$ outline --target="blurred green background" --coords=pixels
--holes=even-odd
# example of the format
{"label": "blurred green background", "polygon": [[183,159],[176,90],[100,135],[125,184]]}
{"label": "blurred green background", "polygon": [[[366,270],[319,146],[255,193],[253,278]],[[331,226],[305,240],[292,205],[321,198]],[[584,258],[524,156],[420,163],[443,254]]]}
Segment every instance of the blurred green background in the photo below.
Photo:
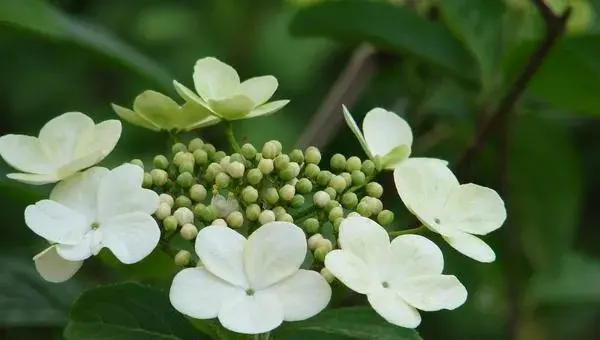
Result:
{"label": "blurred green background", "polygon": [[[148,88],[175,95],[170,83],[173,78],[191,86],[193,64],[199,57],[214,56],[234,66],[243,78],[267,74],[275,75],[281,84],[274,98],[292,100],[282,112],[270,117],[236,123],[237,136],[258,146],[270,139],[280,139],[289,152],[299,142],[319,145],[327,156],[337,152],[365,157],[357,142],[341,119],[341,106],[320,110],[333,86],[359,121],[372,106],[383,106],[405,116],[415,130],[414,154],[456,160],[521,72],[531,51],[544,37],[544,23],[530,0],[349,1],[203,0],[0,0],[0,133],[36,134],[46,121],[66,111],[83,111],[97,121],[116,117],[109,103],[129,106],[137,94]],[[597,207],[600,190],[600,30],[600,1],[547,1],[558,14],[568,5],[573,6],[566,35],[558,42],[515,107],[508,129],[497,128],[473,162],[458,175],[462,182],[473,182],[500,190],[507,204],[509,219],[502,228],[487,238],[499,255],[494,264],[480,264],[456,253],[439,241],[447,260],[446,272],[457,275],[469,290],[469,301],[458,310],[426,313],[420,331],[424,339],[600,339],[600,211]],[[170,260],[158,253],[138,265],[121,267],[107,254],[86,262],[82,271],[66,284],[47,284],[38,277],[30,258],[45,246],[24,224],[23,208],[48,194],[49,187],[32,187],[11,182],[3,175],[11,170],[3,161],[0,165],[0,339],[61,339],[70,304],[85,288],[126,278],[168,286],[156,278],[173,271]],[[166,152],[167,139],[150,132],[124,123],[124,133],[116,149],[105,162],[109,167],[134,158],[150,160],[153,155]],[[396,211],[398,227],[408,227],[412,221],[397,197],[389,173],[378,178],[386,189],[386,203]],[[227,149],[221,126],[195,132],[221,148]],[[366,66],[352,63],[370,42],[377,50]],[[311,121],[319,110],[323,119]]]}

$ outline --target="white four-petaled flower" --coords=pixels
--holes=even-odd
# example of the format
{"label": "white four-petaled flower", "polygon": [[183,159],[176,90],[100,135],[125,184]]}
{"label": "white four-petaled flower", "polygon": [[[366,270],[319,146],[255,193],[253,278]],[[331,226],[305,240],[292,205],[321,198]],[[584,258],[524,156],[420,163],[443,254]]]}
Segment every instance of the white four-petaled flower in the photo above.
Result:
{"label": "white four-petaled flower", "polygon": [[217,317],[224,327],[235,332],[249,334],[265,333],[277,327],[284,321],[296,321],[306,319],[317,314],[327,306],[331,296],[331,288],[322,276],[314,271],[299,269],[305,258],[307,247],[305,236],[301,229],[293,224],[285,222],[270,222],[260,227],[246,239],[240,234],[230,228],[214,225],[202,229],[197,236],[195,248],[203,267],[184,269],[175,276],[170,291],[170,300],[175,309],[188,316],[199,319],[208,319]]}
{"label": "white four-petaled flower", "polygon": [[339,280],[351,289],[367,296],[369,302],[376,312],[389,322],[402,327],[415,328],[420,324],[421,318],[417,309],[425,311],[435,311],[443,309],[455,309],[466,301],[467,291],[454,275],[442,275],[444,262],[441,251],[433,242],[421,236],[415,235],[398,236],[390,243],[388,235],[384,228],[368,218],[358,216],[347,218],[341,222],[338,240],[342,250],[334,250],[325,257],[325,265]]}
{"label": "white four-petaled flower", "polygon": [[34,258],[38,271],[44,279],[54,282],[61,282],[67,280],[80,268],[83,261],[93,255],[97,255],[100,250],[105,247],[111,250],[120,261],[127,264],[138,262],[151,253],[158,243],[160,236],[159,227],[151,215],[158,208],[159,198],[155,192],[141,187],[143,179],[143,169],[131,164],[124,164],[112,170],[100,167],[95,167],[74,175],[56,185],[48,199],[42,200],[33,205],[28,206],[25,211],[25,219],[27,227],[53,244]]}
{"label": "white four-petaled flower", "polygon": [[13,173],[6,175],[10,178],[29,184],[42,184],[53,183],[65,178],[81,170],[96,164],[105,158],[114,148],[121,134],[121,123],[117,120],[107,120],[96,125],[90,117],[78,112],[68,112],[51,120],[42,127],[38,138],[30,136],[9,134],[0,137],[0,154],[6,162],[24,173]]}
{"label": "white four-petaled flower", "polygon": [[397,190],[402,200],[409,210],[428,228],[440,234],[450,245],[463,254],[481,262],[491,262],[495,260],[494,252],[484,241],[473,235],[485,235],[501,227],[506,218],[506,212],[503,200],[494,190],[473,184],[460,184],[450,169],[441,163],[431,162],[415,162],[408,160],[394,170],[394,178]]}
{"label": "white four-petaled flower", "polygon": [[209,110],[216,116],[225,120],[233,120],[257,117],[274,113],[286,105],[290,100],[280,100],[266,103],[272,97],[278,86],[277,78],[270,76],[263,76],[251,78],[241,83],[238,74],[235,69],[213,57],[206,57],[197,61],[194,68],[193,79],[196,93],[174,80],[175,89],[186,101],[200,104]]}

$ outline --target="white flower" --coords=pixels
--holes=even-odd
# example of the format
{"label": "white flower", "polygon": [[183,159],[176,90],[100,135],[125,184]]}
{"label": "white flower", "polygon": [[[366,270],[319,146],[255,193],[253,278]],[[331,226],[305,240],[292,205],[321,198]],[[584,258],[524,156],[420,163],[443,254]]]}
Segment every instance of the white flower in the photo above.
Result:
{"label": "white flower", "polygon": [[33,258],[42,277],[49,281],[60,282],[67,280],[78,270],[84,260],[97,253],[104,247],[109,248],[121,262],[128,264],[138,262],[151,253],[158,243],[160,236],[159,227],[151,215],[157,208],[159,200],[157,194],[150,190],[141,188],[143,177],[143,169],[131,164],[124,164],[110,171],[101,167],[95,167],[81,173],[76,174],[57,184],[51,193],[50,199],[42,200],[33,205],[28,206],[25,211],[25,222],[32,231],[54,244]]}
{"label": "white flower", "polygon": [[[361,132],[357,124],[346,107],[343,104],[343,112],[346,122],[359,141],[363,149],[369,158],[374,161],[378,158],[382,168],[392,170],[399,164],[410,157],[413,140],[413,136],[411,128],[405,120],[393,112],[380,108],[372,108],[366,115],[363,121],[363,131]],[[423,161],[435,161],[446,165],[447,161],[431,158],[414,158]]]}
{"label": "white flower", "polygon": [[397,190],[402,200],[409,210],[428,228],[442,235],[445,240],[454,248],[465,255],[481,262],[491,262],[495,260],[494,252],[484,241],[473,235],[485,235],[499,228],[504,222],[506,218],[506,211],[503,201],[494,190],[473,184],[460,184],[450,169],[440,163],[432,162],[415,162],[408,160],[394,170],[394,178]]}
{"label": "white flower", "polygon": [[196,103],[205,107],[218,117],[227,120],[233,120],[257,117],[274,113],[286,105],[290,100],[280,100],[267,103],[278,87],[277,79],[272,76],[263,76],[251,78],[240,83],[240,78],[235,69],[213,57],[207,57],[196,61],[193,76],[196,93],[174,80],[175,89],[186,101]]}
{"label": "white flower", "polygon": [[133,110],[128,109],[112,103],[113,110],[123,119],[135,125],[155,131],[167,130],[187,131],[216,124],[220,122],[220,118],[213,116],[211,112],[204,107],[193,102],[188,102],[181,106],[169,97],[155,91],[148,90],[137,96],[134,101],[133,106]]}
{"label": "white flower", "polygon": [[348,217],[340,224],[339,241],[342,249],[330,252],[325,259],[325,266],[343,283],[351,289],[361,294],[365,294],[374,310],[390,323],[407,328],[415,328],[420,324],[421,318],[417,309],[425,311],[435,311],[443,309],[455,309],[466,301],[467,291],[454,275],[442,275],[444,261],[441,251],[435,244],[422,236],[414,235],[399,236],[390,243],[387,232],[375,222],[365,217]]}
{"label": "white flower", "polygon": [[235,332],[249,334],[265,333],[277,327],[284,321],[296,321],[306,319],[315,315],[325,308],[331,298],[331,288],[322,276],[314,271],[299,269],[307,251],[306,239],[302,230],[293,224],[285,222],[271,222],[260,227],[246,240],[242,235],[231,229],[214,225],[202,229],[197,236],[195,249],[204,267],[184,269],[175,276],[170,291],[170,300],[175,309],[188,316],[199,319],[209,319],[217,317],[224,327]]}
{"label": "white flower", "polygon": [[42,127],[38,138],[24,135],[7,135],[0,137],[0,154],[9,165],[23,172],[7,174],[9,178],[26,183],[39,185],[56,182],[69,176],[80,170],[87,168],[103,160],[114,148],[121,134],[121,123],[117,120],[108,120],[95,125],[92,119],[80,112],[68,112],[51,120]]}

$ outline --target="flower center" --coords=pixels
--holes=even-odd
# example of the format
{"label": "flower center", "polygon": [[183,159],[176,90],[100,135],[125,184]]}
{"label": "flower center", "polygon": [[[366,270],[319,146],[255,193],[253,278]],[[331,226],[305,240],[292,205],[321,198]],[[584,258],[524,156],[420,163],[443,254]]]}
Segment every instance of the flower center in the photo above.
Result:
{"label": "flower center", "polygon": [[385,282],[382,282],[382,286],[385,288],[389,288],[389,283],[387,281],[383,281]]}
{"label": "flower center", "polygon": [[247,288],[246,293],[248,296],[253,296],[255,292],[253,289],[248,289]]}
{"label": "flower center", "polygon": [[439,218],[434,218],[434,222],[437,224],[440,224],[441,222]]}
{"label": "flower center", "polygon": [[98,224],[100,223],[94,222],[93,222],[90,227],[91,227],[92,230],[94,230],[98,229],[100,225]]}

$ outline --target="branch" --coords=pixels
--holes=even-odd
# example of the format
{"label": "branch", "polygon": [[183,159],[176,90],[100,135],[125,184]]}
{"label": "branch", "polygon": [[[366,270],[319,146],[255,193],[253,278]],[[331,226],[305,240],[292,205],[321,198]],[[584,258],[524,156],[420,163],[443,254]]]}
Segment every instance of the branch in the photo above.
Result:
{"label": "branch", "polygon": [[546,36],[531,56],[525,68],[502,99],[499,105],[495,111],[485,123],[481,127],[471,144],[459,158],[455,164],[455,168],[458,173],[465,171],[466,169],[484,145],[487,140],[502,126],[501,122],[512,110],[514,105],[520,98],[526,89],[530,81],[540,67],[550,51],[559,39],[564,33],[568,19],[571,13],[571,7],[567,7],[559,17],[545,4],[545,0],[532,0],[538,9],[544,20],[546,27]]}

